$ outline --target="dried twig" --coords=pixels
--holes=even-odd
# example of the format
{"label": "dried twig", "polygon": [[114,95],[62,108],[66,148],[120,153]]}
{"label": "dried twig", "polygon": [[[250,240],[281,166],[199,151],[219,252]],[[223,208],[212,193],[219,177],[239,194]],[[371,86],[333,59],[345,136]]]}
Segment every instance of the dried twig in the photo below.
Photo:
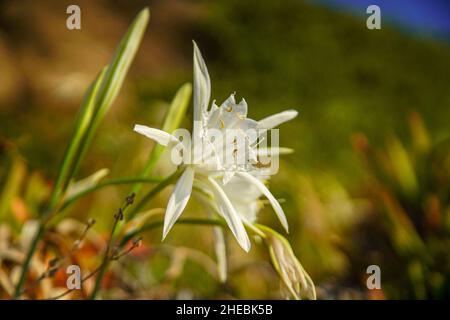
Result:
{"label": "dried twig", "polygon": [[[108,261],[116,261],[122,258],[132,252],[135,248],[140,246],[142,238],[143,237],[140,237],[132,241],[132,245],[127,249],[122,252],[115,255],[112,255],[108,257]],[[81,279],[81,284],[82,284],[86,281],[91,278],[98,273],[101,269],[102,268],[103,262],[98,267],[86,276],[85,277]],[[69,289],[56,296],[49,299],[50,300],[57,300],[69,294],[76,289]]]}
{"label": "dried twig", "polygon": [[85,229],[84,230],[77,240],[75,240],[69,254],[62,258],[54,258],[50,260],[46,270],[34,281],[20,292],[20,296],[21,295],[30,290],[40,283],[43,280],[47,278],[52,278],[63,264],[64,264],[66,260],[69,260],[70,256],[81,247],[81,244],[85,237],[86,237],[87,233],[96,222],[95,219],[89,219],[86,223]]}
{"label": "dried twig", "polygon": [[101,262],[99,273],[96,280],[95,285],[90,297],[90,298],[94,300],[100,288],[103,277],[106,271],[108,265],[112,257],[115,256],[114,252],[111,256],[111,249],[113,246],[116,239],[116,229],[120,221],[122,221],[124,217],[124,213],[127,208],[134,202],[135,194],[136,193],[132,193],[132,194],[126,197],[124,205],[122,206],[114,216],[114,222],[107,245],[102,263]]}

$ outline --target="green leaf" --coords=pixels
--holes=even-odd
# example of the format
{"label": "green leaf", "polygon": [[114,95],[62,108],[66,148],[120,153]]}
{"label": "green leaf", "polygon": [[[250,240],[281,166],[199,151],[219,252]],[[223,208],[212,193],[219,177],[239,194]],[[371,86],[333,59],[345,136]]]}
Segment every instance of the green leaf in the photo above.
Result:
{"label": "green leaf", "polygon": [[154,208],[141,212],[139,212],[135,217],[135,218],[125,224],[125,234],[137,232],[137,230],[139,230],[146,224],[155,217],[160,216],[164,216],[165,210],[165,208]]}
{"label": "green leaf", "polygon": [[162,130],[171,133],[179,127],[185,115],[191,96],[192,91],[192,87],[190,83],[186,83],[180,87],[174,97],[172,101],[164,122]]}
{"label": "green leaf", "polygon": [[64,196],[64,200],[69,199],[80,194],[85,192],[90,189],[94,188],[100,181],[102,179],[109,173],[109,169],[104,168],[97,171],[91,175],[78,181],[69,184]]}
{"label": "green leaf", "polygon": [[147,7],[139,13],[121,41],[112,60],[108,66],[100,88],[96,96],[95,105],[94,116],[84,137],[83,142],[77,156],[72,174],[75,174],[92,140],[96,130],[99,124],[107,112],[110,108],[121,88],[125,77],[134,58],[143,36],[149,20],[150,13]]}
{"label": "green leaf", "polygon": [[80,145],[93,118],[95,109],[95,98],[99,89],[107,69],[105,67],[97,77],[96,80],[92,83],[87,92],[77,116],[73,133],[64,155],[63,160],[59,169],[54,187],[52,193],[50,203],[50,208],[54,207],[64,192],[71,178],[75,160],[80,149]]}
{"label": "green leaf", "polygon": [[163,178],[159,177],[138,178],[134,177],[130,177],[126,178],[121,178],[103,181],[76,193],[64,196],[64,200],[59,209],[59,211],[62,211],[80,198],[86,195],[106,187],[116,185],[122,185],[129,184],[129,185],[137,183],[144,183],[146,184],[153,183],[151,184],[158,183],[164,180]]}
{"label": "green leaf", "polygon": [[[187,83],[180,87],[172,101],[164,121],[162,129],[164,131],[171,133],[179,127],[185,115],[191,97],[192,91],[192,87],[190,83]],[[159,159],[165,148],[163,145],[156,144],[151,152],[147,163],[140,177],[148,177]],[[132,188],[132,192],[137,193],[142,185],[140,184],[135,184]]]}

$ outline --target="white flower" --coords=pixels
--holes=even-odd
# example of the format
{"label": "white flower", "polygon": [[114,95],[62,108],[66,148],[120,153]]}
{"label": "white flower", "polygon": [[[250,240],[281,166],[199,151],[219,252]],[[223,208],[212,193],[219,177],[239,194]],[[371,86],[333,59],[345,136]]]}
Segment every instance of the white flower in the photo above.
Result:
{"label": "white flower", "polygon": [[263,195],[259,188],[257,188],[254,184],[250,183],[246,180],[238,176],[234,176],[223,188],[227,196],[233,204],[240,217],[251,223],[256,221],[257,215],[261,207],[261,201],[258,199]]}
{"label": "white flower", "polygon": [[[289,110],[268,117],[258,122],[247,117],[247,102],[243,99],[237,104],[233,93],[222,105],[218,106],[213,102],[211,107],[208,111],[211,88],[210,79],[206,65],[197,46],[194,41],[194,111],[193,146],[190,151],[194,156],[194,162],[181,164],[184,170],[171,195],[166,210],[163,231],[163,240],[185,208],[189,200],[194,184],[203,190],[213,195],[215,201],[215,205],[227,223],[240,245],[245,251],[249,251],[251,245],[243,221],[253,222],[256,218],[258,198],[263,194],[267,197],[284,228],[288,231],[288,224],[284,213],[279,203],[256,174],[259,170],[256,166],[250,171],[242,169],[249,164],[231,165],[222,159],[227,159],[226,154],[232,158],[240,151],[247,156],[250,164],[258,161],[259,151],[257,145],[258,136],[252,136],[248,134],[249,130],[268,130],[294,118],[298,113],[294,110]],[[133,130],[154,140],[161,145],[170,147],[179,146],[181,142],[173,135],[164,131],[140,125],[136,125]],[[235,128],[238,136],[233,140],[234,148],[229,148],[230,141],[221,136],[212,137],[210,128],[220,132]],[[272,154],[283,153],[281,148],[271,150]],[[200,162],[196,156],[198,152],[201,156]]]}

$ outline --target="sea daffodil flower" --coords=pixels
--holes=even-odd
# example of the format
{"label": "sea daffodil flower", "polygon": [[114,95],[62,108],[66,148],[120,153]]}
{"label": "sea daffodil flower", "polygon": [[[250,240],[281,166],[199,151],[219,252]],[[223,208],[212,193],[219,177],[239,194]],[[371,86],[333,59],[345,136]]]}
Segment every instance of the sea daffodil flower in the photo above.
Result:
{"label": "sea daffodil flower", "polygon": [[[233,93],[222,105],[218,106],[213,102],[211,107],[208,111],[211,92],[211,86],[209,74],[205,63],[197,46],[194,41],[194,110],[193,147],[189,151],[195,155],[202,145],[202,161],[195,161],[182,164],[183,171],[169,199],[165,215],[163,231],[163,240],[184,210],[191,196],[194,184],[213,195],[216,207],[227,223],[240,245],[246,251],[250,251],[251,244],[243,223],[254,220],[256,213],[243,212],[254,205],[254,201],[258,199],[260,195],[265,195],[271,204],[283,227],[288,231],[288,224],[282,208],[276,199],[257,175],[258,167],[254,166],[252,171],[243,171],[241,167],[230,166],[222,160],[223,151],[229,142],[225,138],[212,139],[209,129],[215,129],[222,132],[231,129],[235,129],[241,139],[234,139],[235,148],[231,148],[232,158],[237,150],[243,150],[251,164],[258,159],[257,140],[259,136],[251,136],[246,133],[250,129],[265,131],[273,128],[296,117],[297,111],[289,110],[270,116],[260,121],[256,121],[247,117],[247,102],[243,99],[237,104]],[[135,125],[135,131],[152,139],[163,146],[175,147],[184,144],[176,136],[164,131],[142,125]],[[254,191],[249,198],[237,197],[230,192],[236,182],[236,188],[249,185]],[[279,153],[281,149],[272,149],[272,154]]]}

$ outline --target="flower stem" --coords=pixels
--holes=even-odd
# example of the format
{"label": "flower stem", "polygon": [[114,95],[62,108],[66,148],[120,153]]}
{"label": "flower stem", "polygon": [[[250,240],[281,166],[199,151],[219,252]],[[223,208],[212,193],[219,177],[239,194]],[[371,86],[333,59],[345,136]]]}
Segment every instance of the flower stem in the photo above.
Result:
{"label": "flower stem", "polygon": [[91,294],[90,299],[95,299],[97,294],[100,289],[102,280],[106,271],[111,258],[114,254],[111,255],[111,249],[115,242],[116,238],[116,230],[119,222],[123,220],[125,210],[132,204],[134,200],[135,195],[134,193],[126,198],[125,203],[118,211],[114,216],[114,223],[110,235],[102,262],[96,279],[95,286]]}
{"label": "flower stem", "polygon": [[94,186],[86,189],[72,196],[64,201],[62,205],[60,210],[62,211],[74,202],[80,198],[88,194],[108,186],[117,185],[137,183],[155,183],[162,182],[163,178],[158,177],[140,178],[131,177],[129,178],[125,178],[113,179],[105,181]]}
{"label": "flower stem", "polygon": [[[104,276],[109,263],[109,248],[115,241],[118,235],[120,234],[123,224],[118,225],[117,219],[114,224],[108,244],[107,251],[105,255],[96,279],[95,287],[89,299],[95,299],[100,289],[102,280]],[[162,181],[145,195],[140,201],[133,209],[127,217],[127,221],[131,220],[147,202],[178,178],[181,174],[183,170],[177,170],[177,171]]]}
{"label": "flower stem", "polygon": [[[142,183],[154,183],[163,181],[163,179],[158,177],[142,178],[136,178],[132,177],[130,178],[123,178],[106,181],[77,194],[66,200],[60,206],[54,205],[52,209],[48,209],[43,213],[39,228],[33,238],[25,257],[18,283],[17,283],[14,294],[14,298],[17,299],[22,295],[31,261],[38,244],[45,233],[48,221],[57,213],[63,210],[79,198],[87,194],[111,185],[127,184],[139,182]],[[55,201],[51,202],[55,204]]]}
{"label": "flower stem", "polygon": [[[119,245],[122,246],[126,244],[130,240],[143,232],[156,228],[163,226],[165,220],[158,220],[145,224],[139,228],[129,232],[130,233],[125,234]],[[176,221],[176,224],[181,224],[202,225],[215,226],[226,227],[225,221],[217,219],[197,218],[181,218]]]}

